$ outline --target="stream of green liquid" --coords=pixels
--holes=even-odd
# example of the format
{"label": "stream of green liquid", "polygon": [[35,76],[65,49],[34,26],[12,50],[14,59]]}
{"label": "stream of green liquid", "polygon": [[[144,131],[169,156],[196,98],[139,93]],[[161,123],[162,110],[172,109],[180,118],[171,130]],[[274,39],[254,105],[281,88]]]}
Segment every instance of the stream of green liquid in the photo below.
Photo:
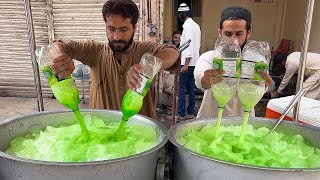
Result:
{"label": "stream of green liquid", "polygon": [[222,109],[220,106],[218,109],[217,124],[216,125],[214,138],[216,139],[219,135],[222,118],[222,115],[224,110],[223,106]]}
{"label": "stream of green liquid", "polygon": [[74,111],[74,113],[76,117],[81,128],[82,132],[85,137],[86,140],[90,140],[90,134],[86,125],[83,119],[83,118],[80,113],[79,109],[78,109]]}
{"label": "stream of green liquid", "polygon": [[243,145],[244,139],[246,132],[247,125],[251,109],[257,104],[262,97],[265,91],[264,92],[264,88],[254,84],[250,83],[242,83],[244,84],[239,84],[237,88],[238,88],[237,93],[238,91],[238,96],[244,110],[244,115],[242,125],[241,132],[237,147],[235,148],[239,148]]}
{"label": "stream of green liquid", "polygon": [[247,125],[250,113],[251,112],[245,111],[244,114],[243,120],[242,124],[241,131],[237,147],[240,148],[242,145],[244,141],[244,139],[246,132]]}
{"label": "stream of green liquid", "polygon": [[[137,92],[130,89],[128,89],[122,100],[121,107],[122,114],[122,118],[118,129],[117,132],[117,138],[121,132],[125,129],[126,124],[129,119],[130,118],[139,112],[142,106],[143,102],[143,96],[137,93]],[[147,83],[146,84],[148,90],[150,85],[151,85],[151,81]],[[147,94],[145,93],[147,92],[143,92],[143,95]]]}
{"label": "stream of green liquid", "polygon": [[90,134],[87,127],[86,126],[80,112],[78,107],[79,99],[79,92],[72,78],[68,78],[61,81],[57,82],[50,86],[56,98],[61,104],[70,109],[73,111],[82,130],[84,136],[88,141],[90,138]]}

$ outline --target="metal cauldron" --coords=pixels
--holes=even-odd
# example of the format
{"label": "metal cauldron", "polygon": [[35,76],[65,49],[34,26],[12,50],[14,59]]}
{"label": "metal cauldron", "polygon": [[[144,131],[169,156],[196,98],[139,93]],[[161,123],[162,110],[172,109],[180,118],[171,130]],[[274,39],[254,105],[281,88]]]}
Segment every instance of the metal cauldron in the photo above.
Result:
{"label": "metal cauldron", "polygon": [[[3,180],[101,180],[125,180],[129,179],[136,180],[147,180],[155,179],[158,156],[161,147],[165,145],[167,141],[166,135],[167,131],[165,126],[147,117],[137,115],[130,119],[128,123],[143,124],[149,124],[155,128],[158,136],[158,144],[154,147],[141,153],[128,157],[111,160],[100,161],[80,163],[70,163],[48,162],[21,158],[12,156],[3,152],[9,145],[10,141],[15,137],[26,134],[26,132],[36,128],[43,128],[48,125],[52,126],[56,126],[62,123],[75,123],[76,120],[72,112],[62,111],[55,112],[44,112],[10,119],[0,123],[0,179]],[[121,112],[104,110],[82,110],[82,115],[86,115],[88,114],[97,116],[103,119],[107,117],[115,121],[119,121],[121,118]]]}
{"label": "metal cauldron", "polygon": [[[232,163],[216,159],[209,158],[187,149],[181,145],[176,140],[180,131],[185,128],[200,128],[210,123],[215,123],[215,119],[205,120],[196,120],[184,122],[171,127],[168,132],[168,139],[175,145],[174,150],[173,170],[174,180],[210,180],[214,179],[225,180],[258,180],[256,179],[265,180],[306,180],[304,179],[320,180],[320,168],[308,169],[294,169],[274,168],[260,167],[240,164]],[[320,128],[293,122],[286,121],[281,123],[275,131],[291,134],[300,134],[304,137],[306,141],[319,148],[320,146]],[[255,128],[262,127],[272,128],[276,121],[274,120],[263,118],[250,118],[249,123],[255,127]],[[224,118],[221,125],[241,125],[241,117],[232,117],[228,118]]]}

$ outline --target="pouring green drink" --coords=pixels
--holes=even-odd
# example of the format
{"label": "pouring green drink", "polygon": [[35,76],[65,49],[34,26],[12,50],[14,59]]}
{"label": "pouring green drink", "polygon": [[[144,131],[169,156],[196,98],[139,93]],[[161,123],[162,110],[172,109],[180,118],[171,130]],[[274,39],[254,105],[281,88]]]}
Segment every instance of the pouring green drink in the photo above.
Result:
{"label": "pouring green drink", "polygon": [[237,91],[239,99],[243,107],[244,113],[244,114],[241,131],[240,136],[238,143],[238,147],[241,147],[244,141],[245,134],[248,121],[251,109],[256,105],[263,96],[265,92],[265,83],[262,81],[246,79],[241,79],[240,82],[237,87]]}
{"label": "pouring green drink", "polygon": [[127,121],[133,116],[139,112],[141,108],[143,103],[143,99],[151,86],[153,78],[157,74],[160,69],[162,64],[162,60],[148,53],[145,53],[142,57],[139,64],[142,66],[142,71],[140,75],[142,79],[141,86],[137,89],[135,91],[131,89],[128,89],[123,98],[121,106],[122,116],[121,122],[118,129],[117,134],[117,135],[123,130],[125,126]]}
{"label": "pouring green drink", "polygon": [[85,139],[89,140],[90,138],[90,134],[85,124],[78,107],[79,99],[79,92],[71,76],[68,76],[68,77],[64,79],[60,79],[53,73],[51,68],[49,64],[50,64],[50,58],[48,55],[48,51],[50,47],[49,48],[43,47],[37,51],[38,63],[43,73],[56,98],[61,104],[70,109],[73,111],[76,117],[84,135]]}
{"label": "pouring green drink", "polygon": [[211,83],[211,89],[212,93],[216,100],[218,104],[218,113],[217,120],[214,137],[216,139],[218,136],[219,135],[222,118],[222,116],[224,109],[225,105],[232,99],[236,92],[237,84],[238,86],[239,79],[235,78],[225,77],[219,77],[223,79],[219,82],[215,82],[215,78],[212,78],[210,79]]}
{"label": "pouring green drink", "polygon": [[219,135],[222,118],[223,111],[225,106],[233,97],[235,93],[238,82],[241,75],[241,49],[238,43],[238,39],[227,37],[219,37],[216,41],[215,45],[213,63],[212,70],[223,70],[224,72],[223,76],[217,76],[210,79],[212,93],[216,100],[218,105],[218,110],[217,121],[214,138],[216,139]]}

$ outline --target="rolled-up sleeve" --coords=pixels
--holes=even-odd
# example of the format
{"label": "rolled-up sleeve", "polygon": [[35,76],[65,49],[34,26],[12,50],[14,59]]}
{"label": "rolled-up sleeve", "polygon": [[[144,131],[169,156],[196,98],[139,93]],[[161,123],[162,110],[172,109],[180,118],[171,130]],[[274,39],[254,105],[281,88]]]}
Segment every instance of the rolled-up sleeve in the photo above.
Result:
{"label": "rolled-up sleeve", "polygon": [[54,42],[58,42],[62,43],[66,45],[66,51],[68,55],[72,58],[80,61],[84,64],[86,64],[90,66],[92,66],[95,64],[97,64],[97,59],[99,59],[100,53],[102,49],[104,46],[105,42],[101,42],[92,40],[86,40],[76,41],[68,40],[56,39],[58,40],[54,40]]}
{"label": "rolled-up sleeve", "polygon": [[298,70],[298,66],[293,65],[289,65],[286,67],[286,71],[284,76],[281,82],[277,91],[277,92],[281,93],[286,87],[287,85],[290,81],[294,75],[297,71]]}
{"label": "rolled-up sleeve", "polygon": [[299,66],[299,62],[301,53],[299,52],[293,52],[287,57],[286,64],[286,69],[285,74],[281,82],[277,91],[277,92],[281,93],[286,87],[287,85],[290,81],[294,75],[298,70]]}
{"label": "rolled-up sleeve", "polygon": [[200,89],[204,91],[207,90],[202,87],[201,80],[204,75],[204,72],[207,70],[212,69],[213,51],[208,51],[200,56],[198,61],[195,67],[194,73],[195,81],[196,86]]}

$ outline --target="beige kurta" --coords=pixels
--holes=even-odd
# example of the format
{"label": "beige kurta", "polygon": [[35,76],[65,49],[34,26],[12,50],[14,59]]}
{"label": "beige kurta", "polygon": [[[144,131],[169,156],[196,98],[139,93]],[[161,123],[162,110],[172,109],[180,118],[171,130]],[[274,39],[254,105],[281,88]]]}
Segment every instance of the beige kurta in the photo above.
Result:
{"label": "beige kurta", "polygon": [[[308,52],[307,54],[307,58],[305,70],[305,75],[307,78],[303,84],[303,88],[305,89],[309,89],[305,95],[305,96],[313,99],[320,100],[320,54]],[[293,52],[287,57],[286,64],[286,71],[282,81],[281,82],[277,91],[280,93],[283,91],[294,75],[298,71],[300,62],[300,58],[301,54],[300,52]]]}
{"label": "beige kurta", "polygon": [[[135,64],[138,64],[143,54],[147,52],[155,54],[162,49],[167,48],[173,48],[173,46],[165,45],[149,42],[133,42],[131,46],[122,54],[121,62],[118,62],[113,56],[113,52],[109,47],[107,42],[102,42],[90,40],[78,41],[69,41],[59,40],[68,45],[67,54],[73,58],[78,60],[90,67],[90,75],[91,79],[90,88],[90,95],[89,108],[102,109],[121,110],[121,102],[124,95],[128,88],[126,84],[127,71]],[[145,96],[142,108],[139,113],[152,118],[156,118],[156,107],[155,100],[154,81],[153,84],[146,96]]]}

